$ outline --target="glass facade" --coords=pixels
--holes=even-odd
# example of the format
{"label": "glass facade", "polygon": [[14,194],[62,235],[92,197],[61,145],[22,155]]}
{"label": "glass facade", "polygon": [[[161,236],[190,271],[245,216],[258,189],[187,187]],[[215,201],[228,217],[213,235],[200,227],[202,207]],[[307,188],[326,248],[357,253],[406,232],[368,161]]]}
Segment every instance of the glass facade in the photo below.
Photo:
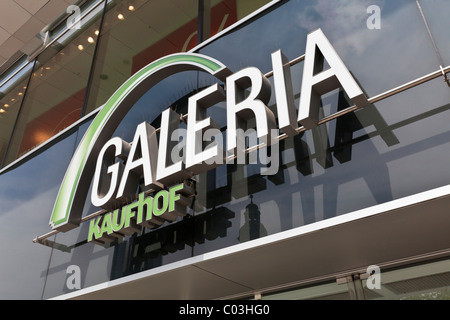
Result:
{"label": "glass facade", "polygon": [[[196,34],[198,22],[198,0],[188,1],[131,1],[116,1],[111,3],[106,14],[99,41],[98,56],[94,64],[93,81],[87,103],[87,112],[91,111],[105,103],[121,84],[137,71],[149,63],[165,55],[190,49],[197,44]],[[172,18],[167,22],[168,15]]]}
{"label": "glass facade", "polygon": [[25,67],[25,61],[19,61],[15,67],[18,72],[15,76],[2,79],[1,91],[0,114],[0,142],[0,156],[3,161],[6,154],[13,130],[15,126],[19,112],[28,84],[32,66]]}
{"label": "glass facade", "polygon": [[[62,179],[74,152],[97,111],[126,80],[147,64],[167,54],[192,50],[219,60],[234,72],[253,65],[265,73],[272,71],[271,53],[281,49],[290,61],[304,54],[308,32],[321,28],[359,84],[370,98],[438,70],[442,62],[449,63],[447,47],[449,43],[445,26],[434,23],[448,3],[436,0],[438,7],[423,3],[422,12],[412,0],[375,1],[382,10],[382,23],[379,29],[369,29],[367,9],[374,1],[276,1],[266,9],[233,28],[234,24],[271,1],[224,0],[220,1],[175,0],[169,1],[121,0],[104,2],[94,1],[78,30],[60,37],[41,53],[12,85],[1,85],[0,124],[0,155],[4,160],[0,178],[0,202],[5,209],[0,214],[1,265],[0,280],[0,298],[46,299],[73,291],[66,286],[67,268],[73,264],[83,269],[81,283],[84,288],[192,257],[328,219],[446,185],[450,178],[450,172],[445,169],[450,153],[450,136],[446,125],[450,120],[450,91],[442,76],[376,102],[365,108],[336,118],[278,143],[279,168],[275,175],[262,175],[260,164],[227,164],[194,176],[196,195],[185,216],[156,229],[143,228],[135,233],[102,246],[87,242],[89,221],[71,231],[50,236],[41,245],[31,240],[50,231],[48,222]],[[212,76],[196,71],[186,71],[168,77],[143,94],[122,120],[113,135],[131,142],[137,125],[145,121],[156,128],[160,128],[162,111],[170,107],[180,115],[187,114],[189,96],[215,83],[224,84]],[[350,299],[348,290],[334,282],[321,285],[316,295],[309,289],[274,294],[263,298],[274,299],[327,298]],[[335,90],[321,97],[322,117],[328,116],[351,106],[342,90]],[[221,101],[207,111],[224,134],[227,126],[226,104]],[[301,92],[303,61],[291,66],[293,91],[297,108]],[[83,218],[98,211],[87,198],[83,210]],[[12,284],[24,281],[23,274],[32,285],[26,293]],[[271,75],[272,92],[268,107],[276,113],[276,102]],[[436,41],[441,57],[436,52],[429,31]],[[246,126],[255,126],[251,119]],[[15,269],[18,262],[23,270]],[[424,17],[430,22],[427,28]]]}
{"label": "glass facade", "polygon": [[[99,21],[91,25],[87,24],[75,34],[68,38],[57,41],[40,54],[36,60],[24,101],[23,102],[8,152],[6,163],[10,163],[49,139],[70,125],[79,120],[82,113],[84,99],[92,61],[95,49],[95,32],[99,27]],[[89,42],[85,39],[94,39]]]}
{"label": "glass facade", "polygon": [[[48,213],[53,205],[53,199],[57,194],[60,182],[63,178],[76,144],[78,131],[83,129],[83,125],[79,128],[66,133],[50,148],[43,150],[24,161],[18,166],[1,174],[0,183],[1,187],[0,200],[2,207],[0,216],[1,224],[1,238],[2,244],[0,249],[2,274],[0,278],[2,285],[0,289],[0,296],[4,299],[39,299],[43,297],[49,260],[52,254],[48,247],[42,246],[34,246],[32,240],[37,235],[48,233]],[[25,291],[18,283],[27,283]]]}
{"label": "glass facade", "polygon": [[[188,51],[192,49],[198,44],[221,31],[269,1],[238,1],[234,0],[214,1],[202,1],[203,9],[199,8],[198,0],[156,1],[142,1],[125,0],[113,2],[108,6],[99,42],[98,55],[94,65],[93,81],[87,103],[87,112],[91,111],[105,103],[108,99],[118,88],[124,82],[133,74],[149,63],[169,54]],[[141,36],[144,31],[146,36]],[[199,19],[199,10],[201,14]],[[167,19],[170,15],[171,19]]]}
{"label": "glass facade", "polygon": [[379,279],[363,279],[353,277],[340,281],[339,285],[336,281],[322,283],[294,288],[262,294],[262,300],[348,300],[352,299],[365,300],[450,300],[450,285],[449,260],[440,260],[414,265],[409,265],[399,268],[384,270],[379,275]]}

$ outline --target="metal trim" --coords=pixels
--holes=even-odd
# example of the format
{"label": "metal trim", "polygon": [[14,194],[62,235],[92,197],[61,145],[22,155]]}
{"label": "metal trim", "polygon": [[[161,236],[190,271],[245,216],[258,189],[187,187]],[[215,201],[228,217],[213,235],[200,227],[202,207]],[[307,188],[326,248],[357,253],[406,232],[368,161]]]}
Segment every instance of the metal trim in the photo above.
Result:
{"label": "metal trim", "polygon": [[[30,55],[29,59],[33,60],[37,58],[37,56],[41,53],[46,49],[57,41],[68,32],[70,31],[73,26],[80,22],[86,17],[93,12],[98,9],[99,6],[103,4],[106,0],[103,0],[94,5],[83,13],[80,17],[69,26],[56,37],[49,42],[47,43],[44,42],[42,47],[40,48],[31,55]],[[103,9],[100,10],[104,10],[104,7]]]}
{"label": "metal trim", "polygon": [[[40,53],[56,41],[66,33],[69,28],[68,28],[49,43],[44,45],[30,56],[29,56],[25,58],[29,61],[26,63],[13,73],[7,76],[7,78],[0,84],[0,88],[13,78],[13,77],[19,73],[27,66],[31,63],[33,63],[38,54]],[[80,21],[84,18],[100,5],[100,4],[104,2],[104,1],[105,0],[101,1],[92,8],[87,11],[81,16],[77,22]],[[75,23],[71,25],[72,27]]]}
{"label": "metal trim", "polygon": [[[83,100],[83,104],[82,109],[80,113],[80,119],[83,118],[86,112],[87,104],[89,99],[89,95],[90,95],[94,72],[95,67],[99,48],[101,41],[101,37],[99,36],[97,39],[92,59],[88,78],[86,86],[86,91]],[[102,16],[100,20],[99,33],[99,35],[103,34],[102,33],[103,25],[107,10],[107,1],[105,1]]]}
{"label": "metal trim", "polygon": [[[18,74],[26,67],[30,64],[35,62],[34,61],[33,59],[33,61],[29,61],[25,63],[21,66],[13,73],[7,76],[7,78],[1,82],[0,87],[0,88],[2,87],[13,78]],[[20,58],[16,61],[16,62],[20,60]]]}
{"label": "metal trim", "polygon": [[438,48],[430,28],[419,0],[416,0],[416,3],[420,12],[421,16],[426,28],[431,40],[435,53],[440,64],[440,68],[441,68],[444,79],[448,86],[450,87],[450,80],[445,72],[444,73],[443,67],[445,64],[443,59]]}

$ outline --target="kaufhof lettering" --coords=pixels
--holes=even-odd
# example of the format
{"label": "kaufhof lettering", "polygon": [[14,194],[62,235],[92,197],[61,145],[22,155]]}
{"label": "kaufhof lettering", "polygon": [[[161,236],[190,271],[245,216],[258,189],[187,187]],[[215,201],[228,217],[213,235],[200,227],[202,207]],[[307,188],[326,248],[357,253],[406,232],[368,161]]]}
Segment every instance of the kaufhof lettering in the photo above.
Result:
{"label": "kaufhof lettering", "polygon": [[126,204],[119,209],[116,209],[101,216],[91,219],[89,228],[88,241],[100,244],[112,241],[117,238],[121,238],[140,230],[142,226],[152,229],[160,226],[166,221],[173,221],[186,214],[186,207],[191,203],[187,196],[190,192],[185,184],[179,184],[166,190],[160,190],[153,196],[147,196],[144,191],[139,194],[138,200],[130,204]]}

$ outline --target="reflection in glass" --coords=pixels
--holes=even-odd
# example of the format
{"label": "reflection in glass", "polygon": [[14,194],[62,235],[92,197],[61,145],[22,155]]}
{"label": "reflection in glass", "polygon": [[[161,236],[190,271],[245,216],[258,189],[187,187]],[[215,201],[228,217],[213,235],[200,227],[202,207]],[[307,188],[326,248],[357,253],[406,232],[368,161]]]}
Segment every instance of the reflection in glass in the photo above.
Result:
{"label": "reflection in glass", "polygon": [[25,95],[31,70],[33,63],[29,63],[20,72],[4,83],[0,88],[0,164],[1,164],[7,151],[8,146],[22,102]]}
{"label": "reflection in glass", "polygon": [[[21,161],[20,166],[15,167],[1,173],[0,178],[0,202],[2,206],[0,213],[0,255],[1,259],[0,286],[0,299],[41,299],[47,278],[47,270],[52,249],[32,242],[34,238],[50,231],[48,223],[51,210],[61,182],[75,146],[76,130],[66,133],[59,142],[55,143],[52,147],[30,157],[25,161]],[[49,240],[54,240],[52,236]]]}
{"label": "reflection in glass", "polygon": [[239,241],[242,242],[259,238],[267,235],[267,231],[264,226],[264,225],[260,223],[261,216],[261,212],[259,210],[257,205],[253,203],[253,197],[254,196],[250,195],[251,203],[247,205],[244,214],[245,219],[244,224],[240,229],[239,236]]}
{"label": "reflection in glass", "polygon": [[[233,71],[237,71],[247,66],[256,66],[264,72],[272,71],[270,54],[280,49],[291,60],[305,53],[306,35],[320,27],[349,69],[367,93],[371,97],[437,70],[435,54],[426,29],[415,1],[405,0],[392,1],[380,0],[376,3],[381,9],[382,24],[381,29],[372,30],[367,27],[366,21],[370,15],[366,10],[374,2],[369,0],[360,1],[356,0],[342,2],[325,0],[313,1],[291,0],[261,17],[245,27],[228,34],[199,50],[199,52],[213,57],[223,62]],[[295,89],[301,80],[293,77]]]}
{"label": "reflection in glass", "polygon": [[[117,88],[121,85],[133,74],[149,63],[163,56],[176,52],[187,51],[197,44],[197,24],[198,0],[155,1],[141,0],[137,1],[125,0],[111,2],[108,6],[100,36],[97,60],[94,67],[93,80],[89,93],[86,114],[104,104]],[[133,10],[129,10],[130,5],[134,6]]]}
{"label": "reflection in glass", "polygon": [[363,285],[366,292],[373,293],[365,297],[366,299],[381,300],[450,300],[450,260],[443,260],[434,262],[392,270],[381,270],[380,276],[381,284],[379,288],[367,285],[367,280],[363,280]]}
{"label": "reflection in glass", "polygon": [[[447,14],[450,10],[450,2],[445,0],[439,0],[427,1],[421,0],[419,3],[423,10],[424,15],[437,48],[438,52],[442,59],[444,64],[443,67],[450,65],[450,44],[448,35],[448,31],[450,28],[450,22],[447,18]],[[431,46],[431,39],[429,42]],[[438,60],[435,61],[438,63]]]}
{"label": "reflection in glass", "polygon": [[204,15],[202,23],[203,23],[202,38],[203,41],[215,35],[237,21],[245,17],[272,0],[203,0],[204,10]]}
{"label": "reflection in glass", "polygon": [[[269,1],[214,0],[202,1],[204,5],[203,15],[200,20],[202,26],[199,26],[198,11],[199,0],[150,1],[146,0],[121,0],[112,2],[108,7],[100,37],[98,58],[95,65],[93,83],[90,89],[86,113],[90,112],[104,104],[117,88],[133,74],[149,63],[169,54],[188,51],[193,48],[201,41],[205,40],[221,31]],[[133,10],[128,10],[132,4]],[[202,35],[198,34],[200,27]]]}
{"label": "reflection in glass", "polygon": [[[11,162],[54,136],[80,118],[96,41],[95,30],[99,29],[99,22],[93,23],[91,19],[88,23],[82,24],[81,29],[77,30],[70,39],[59,39],[43,51],[37,58],[16,127],[7,156],[7,163]],[[94,42],[88,42],[89,37],[94,38]]]}

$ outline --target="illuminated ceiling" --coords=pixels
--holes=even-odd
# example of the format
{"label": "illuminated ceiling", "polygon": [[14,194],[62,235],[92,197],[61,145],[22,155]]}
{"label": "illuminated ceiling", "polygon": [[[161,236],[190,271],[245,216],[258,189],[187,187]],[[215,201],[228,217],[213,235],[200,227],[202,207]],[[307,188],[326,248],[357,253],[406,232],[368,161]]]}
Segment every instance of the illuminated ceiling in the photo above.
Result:
{"label": "illuminated ceiling", "polygon": [[66,11],[68,5],[73,4],[76,0],[2,0],[0,3],[0,70],[3,71],[7,61],[16,59],[22,55],[22,53],[29,54],[39,45],[39,40],[36,36],[43,28],[52,22],[62,13]]}

